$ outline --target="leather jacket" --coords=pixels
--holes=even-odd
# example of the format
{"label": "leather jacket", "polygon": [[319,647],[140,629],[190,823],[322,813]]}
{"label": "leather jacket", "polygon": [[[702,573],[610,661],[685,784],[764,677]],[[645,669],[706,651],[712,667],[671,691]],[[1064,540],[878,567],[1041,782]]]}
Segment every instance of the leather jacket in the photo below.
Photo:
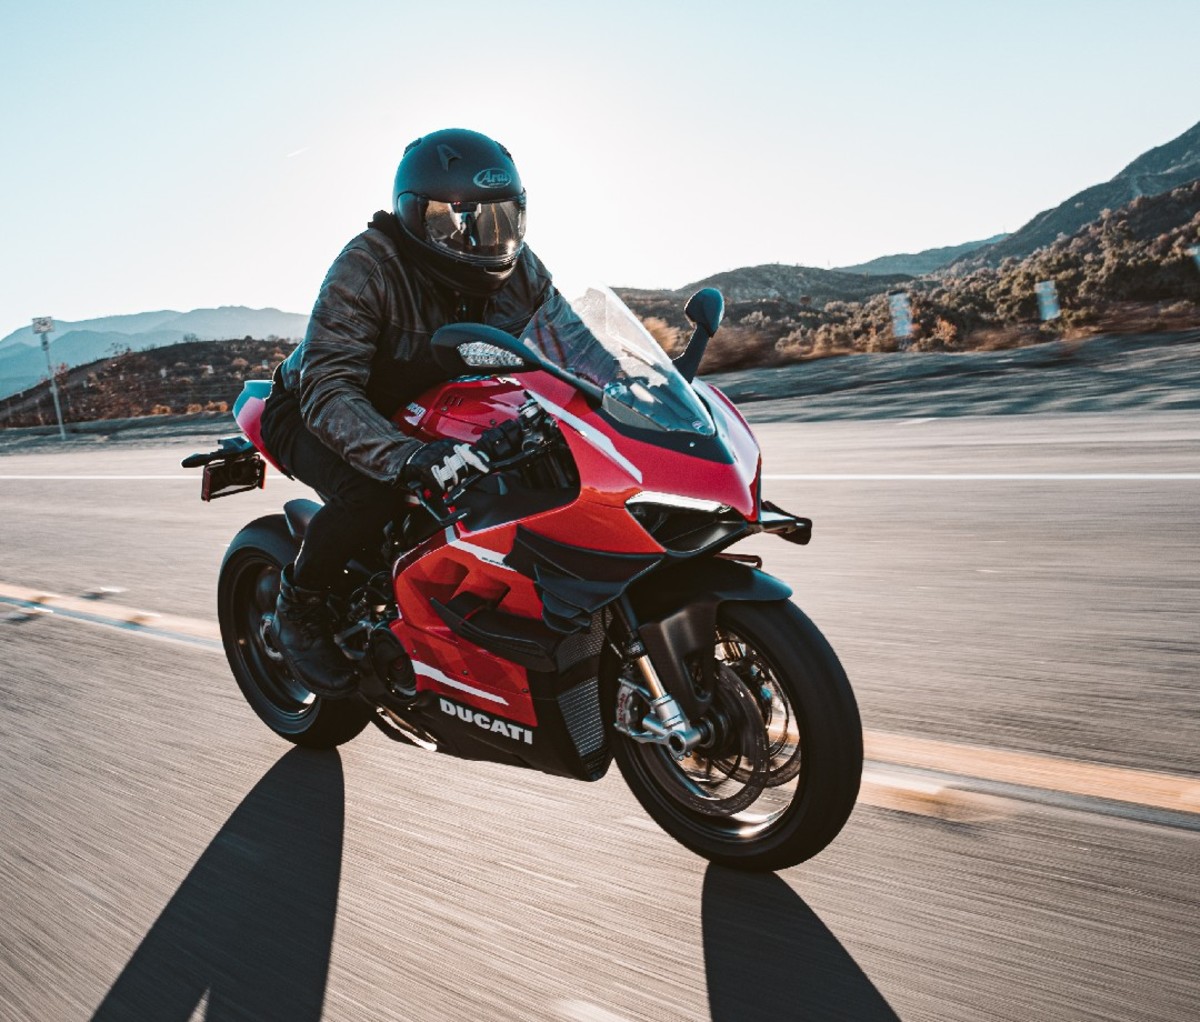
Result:
{"label": "leather jacket", "polygon": [[423,269],[415,248],[391,213],[377,212],[368,229],[350,241],[334,261],[321,287],[304,341],[276,369],[273,386],[298,398],[306,427],[350,465],[367,476],[387,483],[398,480],[406,460],[422,443],[401,433],[390,420],[398,409],[450,375],[433,360],[430,342],[434,331],[449,322],[480,321],[518,336],[551,291],[551,277],[529,246],[524,247],[514,270],[500,290],[486,297],[458,294]]}

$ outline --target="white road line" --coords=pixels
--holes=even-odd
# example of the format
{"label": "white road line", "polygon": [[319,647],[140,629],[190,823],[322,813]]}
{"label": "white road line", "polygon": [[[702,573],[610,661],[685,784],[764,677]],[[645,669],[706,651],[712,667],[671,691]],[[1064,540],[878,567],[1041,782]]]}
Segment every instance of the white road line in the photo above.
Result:
{"label": "white road line", "polygon": [[1200,481],[1200,473],[919,473],[827,473],[823,474],[764,474],[762,478],[769,481],[992,481],[1006,482],[1099,481],[1138,482]]}

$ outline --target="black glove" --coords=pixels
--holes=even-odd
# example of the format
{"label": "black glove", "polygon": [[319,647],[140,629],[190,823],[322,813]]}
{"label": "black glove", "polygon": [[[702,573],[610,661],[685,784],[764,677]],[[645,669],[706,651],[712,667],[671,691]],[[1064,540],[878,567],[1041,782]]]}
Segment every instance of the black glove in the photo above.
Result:
{"label": "black glove", "polygon": [[485,475],[489,470],[489,460],[487,454],[465,442],[446,439],[439,439],[426,444],[410,455],[402,470],[401,479],[403,483],[419,483],[421,487],[434,493],[445,493],[471,477]]}

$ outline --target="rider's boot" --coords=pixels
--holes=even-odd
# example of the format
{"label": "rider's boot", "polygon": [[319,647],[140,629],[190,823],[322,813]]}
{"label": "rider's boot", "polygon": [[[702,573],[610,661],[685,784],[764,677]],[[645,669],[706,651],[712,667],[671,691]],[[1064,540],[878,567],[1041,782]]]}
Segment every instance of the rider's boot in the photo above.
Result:
{"label": "rider's boot", "polygon": [[294,565],[287,565],[281,574],[279,594],[271,627],[272,639],[294,674],[310,691],[324,698],[342,698],[353,694],[357,687],[354,669],[333,640],[326,591],[301,588],[293,582]]}

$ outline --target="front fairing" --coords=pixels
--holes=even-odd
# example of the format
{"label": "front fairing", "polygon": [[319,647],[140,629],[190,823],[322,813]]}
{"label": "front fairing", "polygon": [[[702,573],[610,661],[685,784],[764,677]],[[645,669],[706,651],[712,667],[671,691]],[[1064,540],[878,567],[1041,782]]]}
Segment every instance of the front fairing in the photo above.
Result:
{"label": "front fairing", "polygon": [[756,517],[760,451],[751,431],[729,402],[713,388],[685,380],[634,314],[607,288],[592,286],[560,290],[539,310],[521,336],[521,343],[552,372],[523,375],[523,383],[559,421],[580,465],[586,490],[622,501],[642,490],[714,502],[733,509],[750,521]]}
{"label": "front fairing", "polygon": [[616,421],[571,386],[544,373],[524,374],[520,379],[525,388],[557,420],[578,467],[583,497],[608,504],[624,503],[642,491],[715,502],[733,509],[748,520],[754,520],[757,512],[757,479],[760,461],[759,448],[750,430],[717,400],[711,400],[715,429],[711,437],[638,430]]}

